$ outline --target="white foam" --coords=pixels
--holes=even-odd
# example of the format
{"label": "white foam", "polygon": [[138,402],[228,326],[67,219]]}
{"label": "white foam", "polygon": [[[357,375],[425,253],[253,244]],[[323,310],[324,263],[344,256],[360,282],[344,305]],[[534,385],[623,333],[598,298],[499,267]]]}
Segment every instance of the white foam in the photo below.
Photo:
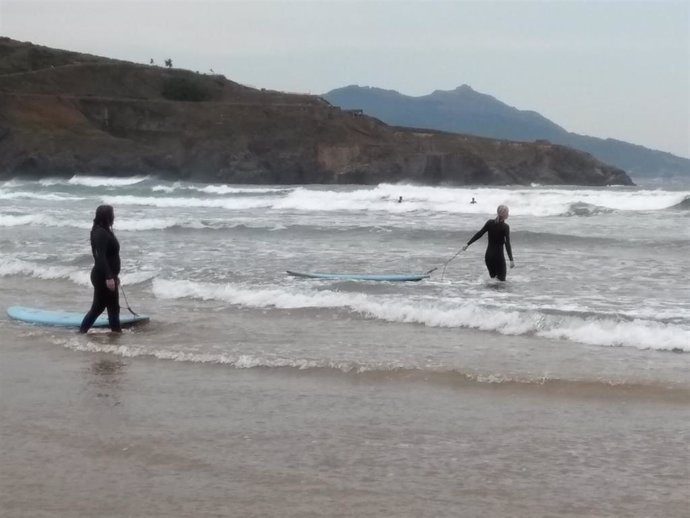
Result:
{"label": "white foam", "polygon": [[[330,291],[323,291],[315,293],[307,292],[290,292],[278,287],[271,289],[255,289],[245,288],[230,284],[223,285],[207,283],[202,283],[184,280],[176,281],[161,279],[155,279],[153,285],[153,292],[156,297],[169,299],[190,298],[205,300],[218,300],[234,304],[257,308],[274,307],[283,309],[314,308],[322,307],[327,308],[347,307],[343,294]],[[363,294],[347,294],[348,299],[363,302],[367,296]]]}
{"label": "white foam", "polygon": [[157,276],[158,272],[154,271],[136,271],[129,273],[121,274],[120,277],[121,284],[124,286],[130,286],[147,282],[153,279]]}
{"label": "white foam", "polygon": [[190,187],[190,189],[200,192],[210,194],[216,194],[220,195],[227,194],[255,194],[272,193],[283,192],[287,189],[273,188],[268,188],[258,187],[254,188],[250,187],[242,187],[226,185],[208,185],[204,187]]}
{"label": "white foam", "polygon": [[80,337],[72,337],[68,339],[57,338],[53,337],[54,343],[75,351],[88,352],[99,352],[112,354],[127,358],[142,357],[152,357],[163,360],[209,364],[220,364],[242,369],[249,369],[261,367],[275,368],[288,367],[303,370],[317,368],[327,368],[339,370],[343,372],[365,372],[375,370],[393,370],[399,368],[398,363],[384,364],[378,363],[370,365],[359,364],[351,361],[343,360],[321,360],[301,358],[287,358],[275,355],[262,355],[219,353],[204,353],[186,350],[166,349],[154,349],[149,346],[109,344],[91,340],[85,340]]}
{"label": "white foam", "polygon": [[326,290],[318,291],[302,291],[297,288],[282,288],[250,289],[232,284],[221,285],[180,280],[154,279],[153,292],[156,297],[169,299],[188,298],[223,301],[231,304],[254,308],[273,308],[286,309],[309,308],[338,308],[360,314],[367,317],[391,322],[420,324],[432,327],[457,327],[470,328],[510,335],[535,335],[547,338],[565,339],[594,345],[611,346],[628,346],[645,349],[690,351],[690,330],[685,326],[640,319],[622,322],[610,317],[567,317],[550,315],[536,311],[514,311],[487,307],[472,301],[448,300],[437,302],[424,301],[412,303],[389,298],[358,293],[343,293]]}
{"label": "white foam", "polygon": [[162,192],[168,194],[178,191],[182,192],[187,191],[193,191],[208,194],[222,195],[229,194],[259,194],[284,192],[287,188],[255,187],[221,184],[212,184],[201,187],[196,185],[189,185],[182,182],[176,182],[169,186],[163,185],[155,185],[150,189],[154,192]]}
{"label": "white foam", "polygon": [[[2,261],[0,261],[0,277],[11,276],[24,276],[47,280],[64,279],[68,280],[80,286],[91,286],[90,277],[91,267],[76,267],[49,265],[45,265],[10,257],[2,257]],[[133,285],[143,283],[155,278],[158,272],[152,271],[139,271],[123,274],[120,278],[123,285]]]}
{"label": "white foam", "polygon": [[[209,228],[209,225],[189,218],[167,217],[169,218],[118,218],[115,223],[114,227],[115,231],[135,231],[162,230],[175,227],[198,229]],[[0,214],[0,227],[32,226],[53,227],[59,228],[64,227],[83,229],[86,230],[91,229],[92,223],[87,219],[81,219],[76,221],[70,220],[60,220],[54,215],[41,214],[19,215],[10,215]]]}
{"label": "white foam", "polygon": [[21,180],[14,178],[16,179],[11,179],[0,183],[0,189],[5,188],[15,188],[26,184],[28,182],[26,181]]}
{"label": "white foam", "polygon": [[0,264],[0,277],[7,276],[16,276],[20,275],[33,277],[41,279],[67,279],[79,285],[86,286],[90,286],[90,271],[63,266],[57,266],[43,265],[13,258],[4,258]]}
{"label": "white foam", "polygon": [[[215,229],[222,228],[229,229],[243,227],[257,229],[266,229],[270,231],[283,230],[288,227],[279,223],[273,223],[263,224],[254,220],[238,223],[236,219],[231,222],[226,220],[195,219],[190,217],[132,218],[117,218],[113,227],[116,232],[123,231],[137,232],[155,230],[164,230],[176,227],[190,229]],[[62,215],[35,214],[17,215],[0,213],[0,227],[35,226],[40,227],[73,228],[88,230],[92,228],[92,222],[85,217],[78,220],[56,219]]]}
{"label": "white foam", "polygon": [[[391,212],[405,212],[421,210],[435,212],[479,214],[493,215],[498,204],[508,204],[513,215],[550,216],[566,214],[575,202],[611,210],[648,211],[668,208],[680,203],[689,192],[649,190],[615,190],[536,188],[508,189],[504,188],[457,188],[383,184],[372,188],[365,188],[347,192],[296,188],[277,204],[275,208],[328,211],[339,210],[385,210]],[[476,204],[468,203],[473,197],[477,200]],[[403,199],[402,203],[396,203],[401,195]]]}
{"label": "white foam", "polygon": [[76,221],[57,220],[54,216],[43,214],[21,215],[8,215],[0,214],[0,227],[11,227],[28,225],[52,227],[70,227],[84,229],[88,229],[93,225],[87,221]]}
{"label": "white foam", "polygon": [[218,208],[232,210],[244,210],[258,208],[271,208],[274,203],[272,200],[260,197],[254,198],[206,198],[184,197],[151,197],[127,195],[120,196],[107,196],[103,197],[103,202],[112,205],[121,206],[125,205],[144,206],[150,206],[162,208]]}
{"label": "white foam", "polygon": [[134,185],[148,180],[150,176],[136,176],[121,178],[105,177],[85,176],[75,175],[69,179],[57,178],[48,178],[40,180],[37,182],[44,186],[65,185],[73,185],[91,187],[113,187]]}
{"label": "white foam", "polygon": [[[587,214],[605,213],[611,211],[651,211],[669,208],[678,204],[690,194],[686,191],[591,189],[533,188],[512,189],[502,188],[456,188],[382,184],[377,186],[348,190],[335,190],[300,187],[290,189],[258,188],[245,188],[225,186],[188,187],[199,192],[216,194],[212,197],[176,196],[159,197],[126,195],[105,197],[103,202],[120,205],[141,205],[159,207],[202,207],[241,210],[260,208],[281,211],[288,210],[312,212],[355,211],[382,211],[392,213],[406,213],[420,211],[439,213],[493,215],[498,204],[508,204],[512,216],[553,216],[573,214],[573,207],[588,207]],[[260,195],[255,197],[223,196],[223,194],[253,193]],[[476,204],[468,203],[473,197],[477,200]],[[396,202],[401,195],[403,199],[402,203]]]}
{"label": "white foam", "polygon": [[35,223],[39,217],[32,215],[23,215],[19,216],[15,215],[6,215],[0,214],[0,226],[5,227],[10,227],[27,225]]}
{"label": "white foam", "polygon": [[25,191],[9,192],[4,192],[0,191],[0,199],[10,200],[21,199],[28,199],[48,201],[78,201],[86,199],[84,198],[62,194],[46,193],[41,193]]}
{"label": "white foam", "polygon": [[116,220],[114,227],[115,231],[135,231],[162,230],[175,227],[180,227],[198,229],[206,228],[206,226],[199,221],[195,221],[183,218],[168,217],[170,218],[149,218],[139,219],[121,218]]}
{"label": "white foam", "polygon": [[181,184],[177,182],[172,185],[173,186],[157,185],[152,187],[151,190],[154,192],[158,192],[171,193],[179,189]]}
{"label": "white foam", "polygon": [[639,319],[631,322],[626,321],[622,322],[612,319],[590,319],[568,318],[560,321],[558,326],[550,329],[545,329],[537,333],[540,336],[551,338],[565,339],[593,345],[620,346],[632,346],[642,349],[669,350],[680,350],[690,352],[690,330],[684,329],[680,326]]}

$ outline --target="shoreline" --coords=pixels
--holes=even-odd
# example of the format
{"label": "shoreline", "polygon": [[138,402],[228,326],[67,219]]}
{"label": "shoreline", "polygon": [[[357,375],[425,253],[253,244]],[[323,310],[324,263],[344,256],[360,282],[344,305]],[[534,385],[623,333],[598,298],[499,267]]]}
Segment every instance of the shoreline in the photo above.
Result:
{"label": "shoreline", "polygon": [[359,516],[441,517],[459,516],[684,516],[687,503],[687,404],[629,399],[625,393],[610,397],[565,397],[557,391],[523,391],[513,387],[409,383],[385,376],[324,376],[317,372],[277,369],[233,369],[218,365],[118,357],[107,353],[78,352],[40,343],[7,344],[0,348],[0,375],[3,448],[0,454],[0,506],[11,516],[89,517],[94,516]]}
{"label": "shoreline", "polygon": [[[647,379],[631,379],[619,373],[613,378],[605,379],[595,377],[581,378],[575,373],[571,373],[574,377],[532,373],[524,370],[508,374],[492,374],[474,369],[464,370],[460,367],[449,370],[422,369],[411,367],[398,367],[379,369],[347,362],[337,365],[319,365],[315,359],[289,365],[277,360],[275,365],[264,363],[253,363],[252,357],[225,358],[221,355],[200,355],[181,353],[164,353],[156,350],[144,354],[140,349],[131,349],[131,343],[138,330],[129,330],[132,334],[128,336],[114,335],[104,329],[87,333],[86,342],[76,340],[67,333],[52,337],[53,345],[77,354],[105,355],[117,362],[150,361],[236,371],[253,371],[262,376],[301,377],[327,383],[331,380],[336,382],[390,385],[399,383],[455,390],[489,390],[499,395],[510,393],[548,397],[559,397],[574,400],[595,400],[655,402],[683,405],[690,405],[690,384],[674,379],[657,380]],[[656,350],[650,353],[661,355],[684,355],[685,351]],[[470,336],[471,331],[463,330]],[[511,337],[516,340],[524,337]],[[566,376],[570,373],[560,372]]]}

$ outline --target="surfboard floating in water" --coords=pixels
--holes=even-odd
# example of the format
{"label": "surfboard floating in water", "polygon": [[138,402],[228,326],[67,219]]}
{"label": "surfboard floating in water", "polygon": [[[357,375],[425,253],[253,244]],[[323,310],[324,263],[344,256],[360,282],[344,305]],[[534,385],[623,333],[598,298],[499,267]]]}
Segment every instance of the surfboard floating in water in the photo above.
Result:
{"label": "surfboard floating in water", "polygon": [[329,280],[358,281],[388,281],[393,282],[418,281],[430,277],[430,273],[424,273],[418,274],[412,273],[390,274],[370,274],[348,273],[335,273],[299,272],[287,270],[287,273],[293,276],[307,278]]}
{"label": "surfboard floating in water", "polygon": [[[82,321],[86,313],[84,312],[74,312],[55,310],[49,310],[19,306],[10,306],[7,310],[7,314],[12,319],[28,323],[40,325],[66,327],[80,327]],[[120,320],[122,326],[126,327],[150,321],[149,317],[145,315],[134,316],[134,315],[121,313]],[[109,327],[106,311],[94,322],[93,327]]]}

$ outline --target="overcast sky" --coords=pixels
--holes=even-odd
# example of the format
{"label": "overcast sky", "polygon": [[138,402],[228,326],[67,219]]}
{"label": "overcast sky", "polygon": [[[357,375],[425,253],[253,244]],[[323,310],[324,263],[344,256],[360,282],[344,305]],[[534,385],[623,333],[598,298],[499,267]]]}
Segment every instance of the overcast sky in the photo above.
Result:
{"label": "overcast sky", "polygon": [[519,109],[536,111],[570,131],[604,138],[611,137],[690,158],[690,2],[671,0],[628,1],[624,0],[499,1],[429,0],[402,1],[328,0],[309,1],[161,0],[135,1],[119,0],[0,0],[0,35],[49,46],[145,63],[172,58],[174,66],[205,72],[212,70],[242,84],[280,90],[318,94],[349,84],[375,86],[417,96],[466,84]]}

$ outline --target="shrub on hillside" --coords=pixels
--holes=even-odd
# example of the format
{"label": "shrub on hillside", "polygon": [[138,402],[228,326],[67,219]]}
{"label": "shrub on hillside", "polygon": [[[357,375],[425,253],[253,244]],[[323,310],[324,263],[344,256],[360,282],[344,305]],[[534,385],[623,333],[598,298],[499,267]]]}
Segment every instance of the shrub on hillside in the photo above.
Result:
{"label": "shrub on hillside", "polygon": [[202,85],[192,79],[181,77],[172,77],[164,81],[161,94],[165,99],[176,101],[185,101],[198,102],[207,100],[211,97],[209,91]]}

